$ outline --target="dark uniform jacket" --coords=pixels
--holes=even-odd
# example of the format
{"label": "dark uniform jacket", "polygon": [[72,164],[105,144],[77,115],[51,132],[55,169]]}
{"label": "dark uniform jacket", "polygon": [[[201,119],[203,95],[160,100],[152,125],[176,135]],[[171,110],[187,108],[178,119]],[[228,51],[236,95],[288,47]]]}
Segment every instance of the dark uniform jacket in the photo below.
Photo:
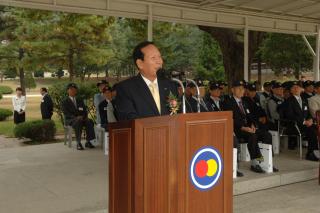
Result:
{"label": "dark uniform jacket", "polygon": [[312,118],[309,109],[308,104],[302,98],[302,107],[300,107],[300,105],[295,96],[290,96],[289,98],[285,100],[284,105],[285,103],[286,108],[284,111],[284,118],[289,120],[296,121],[299,127],[300,125],[300,128],[303,124],[304,120],[308,120],[308,119]]}
{"label": "dark uniform jacket", "polygon": [[53,102],[51,98],[48,94],[45,94],[42,99],[40,106],[41,111],[42,119],[51,119],[51,118],[53,114]]}
{"label": "dark uniform jacket", "polygon": [[72,125],[72,124],[77,116],[82,116],[84,120],[85,119],[89,116],[88,115],[87,108],[83,101],[83,100],[76,98],[76,102],[77,108],[69,97],[68,97],[64,99],[62,103],[62,109],[64,116],[65,124],[68,125]]}

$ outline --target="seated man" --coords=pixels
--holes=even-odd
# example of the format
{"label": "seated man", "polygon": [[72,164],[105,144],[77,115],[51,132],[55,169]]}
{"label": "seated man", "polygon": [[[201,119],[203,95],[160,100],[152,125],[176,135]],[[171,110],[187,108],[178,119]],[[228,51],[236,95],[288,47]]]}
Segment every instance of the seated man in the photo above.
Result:
{"label": "seated man", "polygon": [[[284,118],[296,122],[297,125],[301,132],[304,132],[307,138],[308,142],[308,151],[306,155],[306,159],[312,161],[317,161],[319,160],[313,151],[318,150],[318,142],[317,138],[316,127],[313,122],[309,109],[308,104],[302,99],[300,95],[302,89],[297,81],[291,82],[290,91],[292,96],[286,99],[286,110],[284,110]],[[292,132],[294,129],[292,126]]]}
{"label": "seated man", "polygon": [[[190,94],[190,96],[186,98],[186,108],[188,113],[194,113],[198,112],[198,101],[196,96],[197,92],[196,88],[194,84],[187,84],[187,90],[189,90]],[[200,112],[207,112],[208,110],[206,105],[201,96],[200,99]]]}
{"label": "seated man", "polygon": [[245,88],[244,90],[245,81],[235,81],[232,85],[232,97],[224,103],[224,109],[232,111],[233,113],[234,131],[238,139],[243,139],[248,145],[248,150],[250,154],[251,162],[251,170],[257,173],[263,173],[265,172],[260,165],[263,160],[257,141],[256,129],[254,123],[248,115],[249,111],[242,102],[242,97],[244,96]]}
{"label": "seated man", "polygon": [[108,131],[108,123],[116,122],[117,121],[115,117],[114,108],[112,101],[112,92],[110,87],[105,87],[103,90],[104,100],[100,103],[98,107],[99,109],[100,119],[101,123],[101,127],[105,128],[106,131]]}
{"label": "seated man", "polygon": [[217,82],[211,82],[209,86],[209,97],[205,100],[206,106],[209,112],[210,111],[223,111],[223,109],[222,102],[220,98],[221,96],[221,92],[223,89],[219,83]]}
{"label": "seated man", "polygon": [[[245,104],[248,108],[248,115],[254,123],[254,125],[256,129],[256,133],[258,141],[261,141],[262,143],[272,145],[272,136],[269,132],[267,117],[266,113],[262,107],[260,106],[260,102],[256,92],[256,88],[255,84],[248,84],[247,89],[246,96],[242,98]],[[278,169],[274,167],[273,170],[274,172],[278,172]]]}
{"label": "seated man", "polygon": [[272,94],[267,103],[267,111],[269,122],[269,128],[272,130],[278,130],[278,122],[280,119],[283,106],[284,99],[283,96],[283,88],[281,83],[277,82],[275,82],[272,86]]}
{"label": "seated man", "polygon": [[72,83],[68,84],[67,89],[68,97],[62,101],[62,109],[64,116],[65,120],[65,124],[73,127],[75,131],[76,138],[77,144],[77,148],[78,150],[82,150],[84,149],[81,143],[81,135],[83,127],[85,127],[86,133],[86,141],[85,147],[90,148],[94,148],[94,147],[91,143],[91,141],[95,139],[94,126],[94,124],[92,120],[88,119],[88,115],[87,108],[83,101],[77,98],[76,99],[77,91],[78,89],[76,84]]}
{"label": "seated man", "polygon": [[[223,107],[222,103],[220,99],[221,95],[221,90],[223,89],[219,83],[217,82],[211,82],[209,86],[209,96],[205,101],[207,107],[210,112],[219,111],[223,111]],[[237,148],[239,151],[239,142],[235,134],[233,134],[233,148]],[[243,173],[237,170],[237,177],[243,177]]]}
{"label": "seated man", "polygon": [[319,81],[314,84],[314,90],[316,94],[312,97],[311,96],[308,100],[310,111],[311,114],[314,119],[316,119],[316,112],[320,110],[320,81]]}
{"label": "seated man", "polygon": [[308,102],[308,99],[314,96],[314,82],[310,80],[305,80],[307,81],[303,82],[303,86],[304,90],[301,94],[302,99],[306,102]]}

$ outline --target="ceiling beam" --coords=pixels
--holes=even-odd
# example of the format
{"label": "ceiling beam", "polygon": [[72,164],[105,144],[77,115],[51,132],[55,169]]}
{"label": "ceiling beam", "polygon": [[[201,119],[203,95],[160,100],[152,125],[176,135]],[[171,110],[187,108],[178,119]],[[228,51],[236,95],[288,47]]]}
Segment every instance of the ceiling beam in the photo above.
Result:
{"label": "ceiling beam", "polygon": [[216,1],[212,0],[205,0],[201,2],[200,5],[201,7],[206,6],[214,6],[220,4],[226,3],[234,1],[235,0],[214,0]]}
{"label": "ceiling beam", "polygon": [[265,8],[262,10],[260,11],[263,12],[268,12],[277,8],[285,6],[289,4],[293,4],[294,3],[304,1],[308,1],[306,0],[297,0],[291,1],[293,0],[286,0],[288,1],[277,4],[274,4],[271,6],[267,8]]}

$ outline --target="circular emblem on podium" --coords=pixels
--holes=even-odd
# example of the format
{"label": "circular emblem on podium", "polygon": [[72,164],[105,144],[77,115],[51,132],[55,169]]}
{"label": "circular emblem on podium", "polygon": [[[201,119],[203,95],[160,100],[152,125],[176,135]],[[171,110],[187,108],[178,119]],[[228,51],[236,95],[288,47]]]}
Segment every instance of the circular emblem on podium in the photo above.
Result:
{"label": "circular emblem on podium", "polygon": [[190,166],[190,177],[191,181],[196,188],[200,190],[208,190],[214,186],[219,180],[221,176],[222,170],[222,160],[220,155],[219,152],[212,147],[203,147],[196,152],[192,159]]}

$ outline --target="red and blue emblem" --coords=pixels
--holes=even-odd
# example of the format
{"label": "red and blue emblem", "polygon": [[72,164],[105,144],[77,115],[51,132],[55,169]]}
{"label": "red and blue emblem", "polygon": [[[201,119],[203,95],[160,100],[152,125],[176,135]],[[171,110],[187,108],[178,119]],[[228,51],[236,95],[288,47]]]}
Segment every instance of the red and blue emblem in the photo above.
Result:
{"label": "red and blue emblem", "polygon": [[219,180],[221,176],[222,170],[222,163],[223,163],[220,155],[219,152],[212,147],[204,147],[200,149],[199,149],[193,157],[190,166],[190,177],[191,181],[196,188],[200,190],[208,190],[214,186]]}

